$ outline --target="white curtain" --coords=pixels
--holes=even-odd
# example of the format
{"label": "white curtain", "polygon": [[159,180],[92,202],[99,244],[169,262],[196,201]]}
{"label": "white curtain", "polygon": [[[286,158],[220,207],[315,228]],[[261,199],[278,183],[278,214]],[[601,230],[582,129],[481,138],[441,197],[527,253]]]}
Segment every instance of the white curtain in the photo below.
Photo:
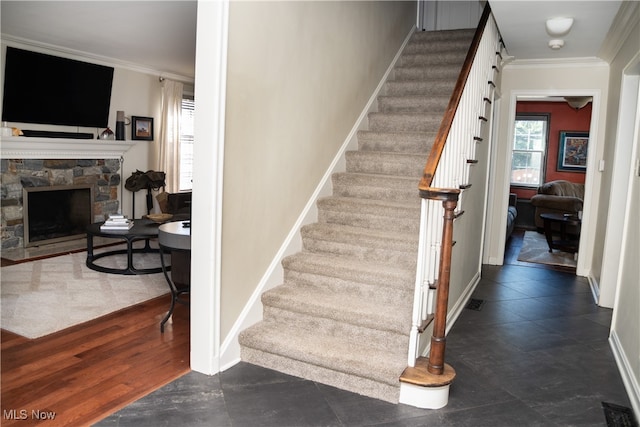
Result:
{"label": "white curtain", "polygon": [[183,83],[165,79],[162,84],[162,97],[161,126],[159,136],[159,152],[157,170],[166,172],[166,192],[178,192],[180,179],[180,122],[183,91]]}

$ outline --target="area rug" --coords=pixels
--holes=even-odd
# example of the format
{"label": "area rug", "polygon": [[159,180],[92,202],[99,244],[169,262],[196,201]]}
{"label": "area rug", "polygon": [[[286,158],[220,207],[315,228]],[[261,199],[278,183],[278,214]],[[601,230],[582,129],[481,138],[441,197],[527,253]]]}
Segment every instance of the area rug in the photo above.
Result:
{"label": "area rug", "polygon": [[549,248],[544,235],[535,231],[526,231],[524,237],[522,246],[518,257],[518,261],[568,267],[576,267],[576,261],[574,258],[574,254],[561,251],[554,249],[552,253],[549,252]]}
{"label": "area rug", "polygon": [[[97,272],[85,267],[86,252],[80,252],[8,266],[0,268],[1,306],[1,328],[31,339],[38,338],[99,317],[127,307],[169,293],[169,287],[162,273],[143,275],[119,275]],[[158,253],[135,254],[134,261],[135,268],[155,267],[161,265]],[[105,266],[119,268],[126,268],[126,255],[116,255],[102,258],[95,262]]]}

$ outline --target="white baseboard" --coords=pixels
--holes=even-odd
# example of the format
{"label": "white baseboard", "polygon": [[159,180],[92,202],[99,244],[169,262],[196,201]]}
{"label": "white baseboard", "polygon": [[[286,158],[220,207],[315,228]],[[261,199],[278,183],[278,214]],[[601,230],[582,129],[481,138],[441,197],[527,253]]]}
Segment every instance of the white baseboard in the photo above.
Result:
{"label": "white baseboard", "polygon": [[614,329],[610,334],[609,342],[626,390],[634,412],[636,420],[640,420],[640,388],[639,379],[634,376],[634,372],[619,339]]}
{"label": "white baseboard", "polygon": [[221,370],[227,369],[240,362],[240,346],[238,340],[238,336],[241,331],[262,320],[263,316],[263,309],[260,298],[265,291],[282,284],[284,272],[281,263],[283,258],[298,252],[302,249],[302,243],[299,231],[302,226],[317,221],[317,211],[316,202],[321,197],[332,195],[331,175],[346,170],[345,151],[357,149],[357,132],[368,128],[367,115],[377,109],[377,98],[411,36],[416,31],[414,26],[408,34],[382,78],[332,162],[274,258],[227,336],[222,342],[220,350],[220,362]]}
{"label": "white baseboard", "polygon": [[[599,303],[600,291],[600,289],[598,281],[596,277],[591,274],[590,274],[586,276],[591,290],[594,301],[597,305]],[[611,308],[613,307],[608,307]]]}

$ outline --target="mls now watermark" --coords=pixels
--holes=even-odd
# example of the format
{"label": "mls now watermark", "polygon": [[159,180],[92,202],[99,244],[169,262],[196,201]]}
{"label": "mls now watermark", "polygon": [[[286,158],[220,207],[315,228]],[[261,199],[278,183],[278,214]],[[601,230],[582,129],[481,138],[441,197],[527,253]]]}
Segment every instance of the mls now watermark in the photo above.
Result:
{"label": "mls now watermark", "polygon": [[56,418],[56,413],[52,411],[34,410],[29,411],[25,409],[12,409],[8,410],[3,410],[3,419],[8,420],[25,420],[29,419],[42,420],[52,420]]}

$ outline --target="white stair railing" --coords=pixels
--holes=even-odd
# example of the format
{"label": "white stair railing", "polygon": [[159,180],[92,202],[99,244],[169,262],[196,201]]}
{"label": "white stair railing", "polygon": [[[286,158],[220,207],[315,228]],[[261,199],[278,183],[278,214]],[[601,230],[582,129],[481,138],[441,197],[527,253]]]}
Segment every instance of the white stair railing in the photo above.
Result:
{"label": "white stair railing", "polygon": [[[449,106],[455,103],[453,97],[459,97],[459,101],[449,128],[444,146],[435,162],[436,168],[433,174],[429,177],[429,160],[425,169],[425,176],[420,186],[422,201],[418,258],[415,287],[413,317],[408,356],[408,366],[415,366],[416,359],[425,353],[430,341],[423,338],[422,334],[436,312],[436,299],[441,260],[444,223],[443,201],[449,197],[437,195],[440,190],[444,194],[454,194],[457,202],[456,216],[461,215],[464,193],[470,186],[470,169],[475,162],[476,146],[481,141],[482,127],[487,121],[494,95],[496,77],[500,70],[502,43],[495,21],[487,8],[486,26],[478,29],[482,34],[477,44],[478,32],[473,42],[477,47],[461,93],[453,96]],[[445,127],[443,122],[438,137]],[[467,71],[464,66],[462,73]],[[434,156],[433,150],[430,157]]]}

